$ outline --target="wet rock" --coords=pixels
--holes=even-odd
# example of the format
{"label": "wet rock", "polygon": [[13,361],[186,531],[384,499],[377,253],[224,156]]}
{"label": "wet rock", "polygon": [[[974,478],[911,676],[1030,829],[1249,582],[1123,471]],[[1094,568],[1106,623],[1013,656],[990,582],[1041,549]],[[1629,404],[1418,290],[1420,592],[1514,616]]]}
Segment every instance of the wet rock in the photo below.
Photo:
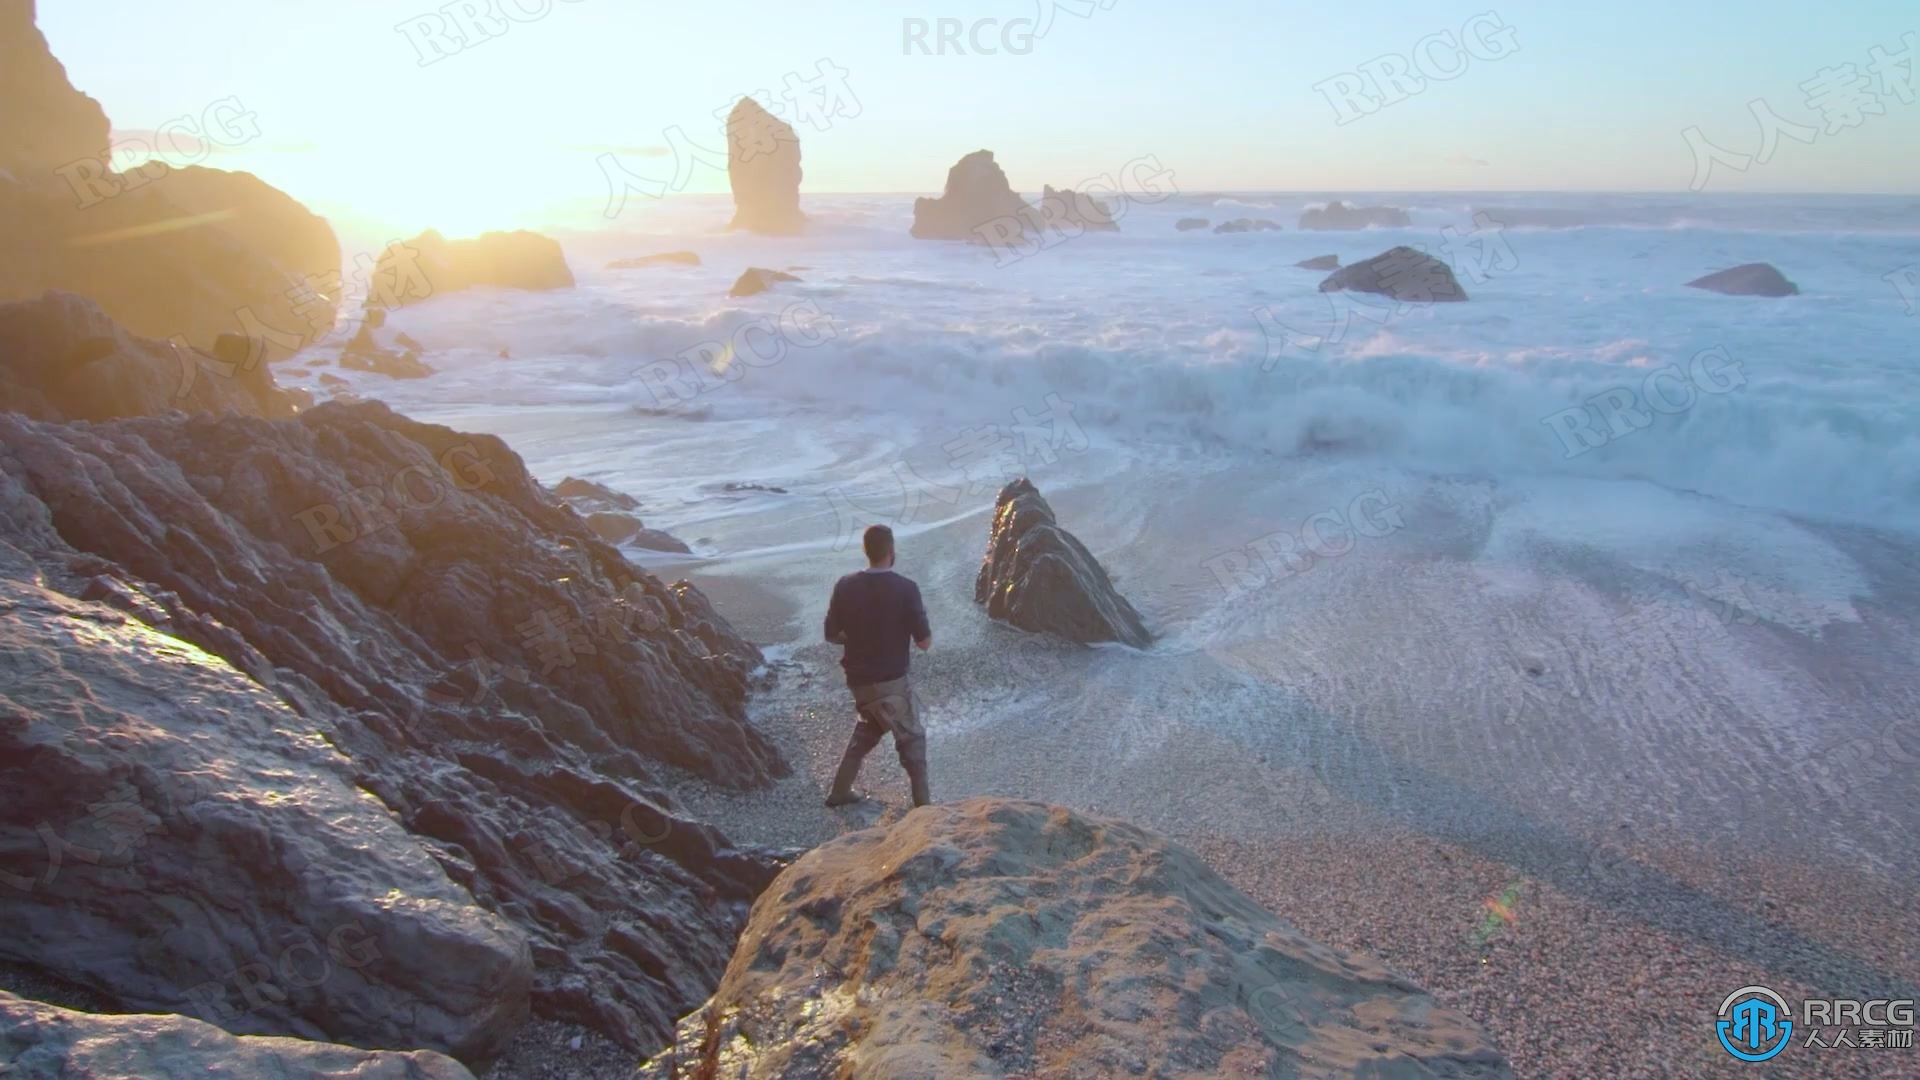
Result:
{"label": "wet rock", "polygon": [[690,266],[701,266],[701,259],[696,253],[689,251],[674,251],[612,261],[607,265],[611,269],[633,269],[667,265]]}
{"label": "wet rock", "polygon": [[737,211],[729,227],[770,235],[791,235],[803,231],[806,219],[799,207],[799,190],[802,179],[801,146],[792,126],[774,117],[750,96],[741,98],[728,115],[728,177]]}
{"label": "wet rock", "polygon": [[[336,298],[322,291],[310,296],[289,296],[289,285],[341,272],[339,243],[328,224],[289,197],[251,175],[198,167],[175,168],[158,159],[116,173],[108,156],[109,122],[97,102],[75,89],[35,25],[35,4],[16,2],[0,5],[0,198],[0,236],[6,237],[7,257],[0,260],[0,301],[38,297],[49,289],[84,294],[135,335],[165,341],[176,338],[208,351],[221,333],[239,333],[261,341],[267,363],[283,358],[332,325]],[[241,113],[227,119],[241,130],[253,121]]]}
{"label": "wet rock", "polygon": [[527,1014],[531,966],[527,940],[506,921],[482,908],[380,804],[356,788],[349,761],[313,733],[311,723],[226,662],[114,611],[0,575],[0,686],[0,782],[10,794],[0,805],[0,868],[12,887],[0,894],[0,957],[38,965],[135,1009],[196,1014],[236,1032],[269,1032],[390,1047],[427,1047],[474,1059],[491,1055]]}
{"label": "wet rock", "polygon": [[576,283],[558,242],[532,231],[489,232],[473,239],[447,240],[439,231],[430,229],[409,240],[389,245],[382,253],[373,272],[375,287],[367,298],[367,308],[396,308],[475,287],[494,287],[537,291],[572,287]]}
{"label": "wet rock", "polygon": [[185,1017],[161,1015],[104,1015],[67,1010],[0,992],[0,1060],[21,1077],[84,1077],[90,1080],[145,1080],[162,1077],[269,1077],[315,1080],[472,1080],[472,1073],[451,1058],[431,1051],[383,1051],[289,1038],[231,1036],[220,1028]]}
{"label": "wet rock", "polygon": [[371,372],[394,378],[422,378],[432,374],[434,369],[422,361],[417,344],[397,350],[379,345],[373,332],[373,324],[365,321],[343,349],[338,359],[341,368]]}
{"label": "wet rock", "polygon": [[566,477],[552,489],[554,494],[582,514],[597,512],[632,512],[639,510],[640,502],[631,496],[596,482],[574,477]]}
{"label": "wet rock", "polygon": [[1279,231],[1284,228],[1277,223],[1267,219],[1241,218],[1222,223],[1214,228],[1215,234],[1228,234],[1267,231]]}
{"label": "wet rock", "polygon": [[916,198],[911,236],[924,239],[948,239],[984,243],[1003,237],[1018,238],[1031,228],[1032,208],[1013,191],[1003,170],[995,161],[991,151],[981,150],[965,155],[950,169],[942,195],[938,198]]}
{"label": "wet rock", "polygon": [[1178,231],[1188,231],[1207,228],[1211,224],[1208,218],[1182,218],[1174,224]]}
{"label": "wet rock", "polygon": [[689,1068],[754,1080],[849,1075],[966,1077],[1035,1076],[1371,1076],[1511,1077],[1511,1068],[1476,1026],[1373,958],[1314,943],[1225,882],[1191,852],[1143,829],[1041,803],[979,798],[916,809],[890,826],[849,833],[811,850],[775,880],[756,907],[719,988],[704,1008],[683,1020],[674,1049],[642,1066],[641,1076],[663,1078]]}
{"label": "wet rock", "polygon": [[644,549],[671,553],[690,554],[691,550],[685,542],[667,532],[642,526],[625,542]]}
{"label": "wet rock", "polygon": [[1354,290],[1390,296],[1396,300],[1413,303],[1456,302],[1468,300],[1467,295],[1447,264],[1415,248],[1398,246],[1380,255],[1343,267],[1320,283],[1319,292]]}
{"label": "wet rock", "polygon": [[1373,227],[1386,228],[1411,226],[1411,219],[1403,209],[1386,206],[1359,207],[1337,200],[1322,208],[1310,208],[1302,214],[1298,224],[1302,230],[1355,230]]}
{"label": "wet rock", "polygon": [[754,267],[747,270],[739,277],[729,291],[729,296],[740,297],[755,295],[765,291],[776,283],[802,280],[794,275],[775,270]]}
{"label": "wet rock", "polygon": [[1119,231],[1116,217],[1107,203],[1091,195],[1070,190],[1057,190],[1044,185],[1042,198],[1036,210],[1040,216],[1039,220],[1045,227],[1057,223],[1084,231]]}
{"label": "wet rock", "polygon": [[1313,270],[1326,271],[1339,269],[1339,256],[1330,254],[1311,258],[1297,262],[1296,267]]}
{"label": "wet rock", "polygon": [[1713,273],[1687,283],[1688,287],[1698,288],[1730,295],[1742,296],[1781,297],[1796,295],[1801,291],[1776,268],[1766,263],[1751,263]]}
{"label": "wet rock", "polygon": [[1041,632],[1084,643],[1116,641],[1142,648],[1150,642],[1148,633],[1133,606],[1116,591],[1104,569],[1079,540],[1058,525],[1051,508],[1026,478],[1008,483],[997,496],[987,550],[976,580],[975,601],[986,605],[989,616],[1025,630]]}

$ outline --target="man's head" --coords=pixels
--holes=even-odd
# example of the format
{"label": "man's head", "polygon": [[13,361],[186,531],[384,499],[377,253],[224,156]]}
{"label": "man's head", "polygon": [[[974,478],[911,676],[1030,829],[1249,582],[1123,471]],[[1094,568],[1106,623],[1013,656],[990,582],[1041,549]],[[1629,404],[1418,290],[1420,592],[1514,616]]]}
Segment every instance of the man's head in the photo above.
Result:
{"label": "man's head", "polygon": [[894,555],[894,538],[891,528],[885,525],[876,524],[868,527],[863,533],[863,546],[871,566],[875,568],[885,568],[893,565]]}

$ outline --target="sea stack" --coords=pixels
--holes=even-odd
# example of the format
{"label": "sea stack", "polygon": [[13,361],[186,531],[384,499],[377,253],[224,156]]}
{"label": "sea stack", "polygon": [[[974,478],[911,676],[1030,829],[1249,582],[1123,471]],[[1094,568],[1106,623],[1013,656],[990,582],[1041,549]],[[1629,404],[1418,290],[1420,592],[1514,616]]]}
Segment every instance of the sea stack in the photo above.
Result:
{"label": "sea stack", "polygon": [[737,211],[729,227],[769,235],[794,235],[802,231],[806,220],[799,207],[799,190],[802,177],[800,141],[791,126],[771,115],[751,97],[742,97],[729,114],[727,122],[728,146],[728,177]]}
{"label": "sea stack", "polygon": [[576,283],[559,244],[549,237],[530,231],[490,232],[473,239],[449,240],[431,228],[408,241],[392,243],[380,256],[373,275],[374,287],[367,299],[368,308],[396,308],[444,294],[477,286],[537,290],[571,288]]}
{"label": "sea stack", "polygon": [[1017,237],[1030,227],[1033,209],[1013,191],[1005,174],[990,151],[982,149],[964,156],[951,168],[941,197],[916,199],[911,236],[924,239],[947,239],[986,242],[1004,228]]}
{"label": "sea stack", "polygon": [[1046,633],[1081,643],[1116,641],[1142,648],[1151,640],[1141,618],[1129,602],[1117,592],[1104,569],[1080,541],[1058,525],[1053,511],[1031,482],[1024,477],[1006,484],[997,497],[987,551],[976,579],[975,602],[986,605],[989,616],[1025,630]]}
{"label": "sea stack", "polygon": [[1687,283],[1688,287],[1697,288],[1737,296],[1783,297],[1799,294],[1800,290],[1776,268],[1766,263],[1751,263],[1710,274]]}
{"label": "sea stack", "polygon": [[1077,227],[1083,231],[1119,231],[1116,217],[1107,203],[1091,195],[1069,189],[1058,190],[1044,185],[1040,209],[1042,222],[1058,222]]}
{"label": "sea stack", "polygon": [[1380,255],[1342,268],[1322,281],[1319,286],[1321,293],[1348,290],[1382,294],[1407,303],[1455,302],[1468,300],[1468,296],[1447,264],[1415,248],[1398,246]]}

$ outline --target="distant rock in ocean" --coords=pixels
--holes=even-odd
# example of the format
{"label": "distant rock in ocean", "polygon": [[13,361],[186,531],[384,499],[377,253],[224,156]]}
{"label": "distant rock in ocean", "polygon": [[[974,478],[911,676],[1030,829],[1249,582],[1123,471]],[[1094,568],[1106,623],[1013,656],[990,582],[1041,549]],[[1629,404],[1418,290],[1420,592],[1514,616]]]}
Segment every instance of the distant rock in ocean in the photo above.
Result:
{"label": "distant rock in ocean", "polygon": [[728,295],[732,297],[743,297],[755,295],[765,291],[777,283],[799,281],[799,277],[785,272],[763,268],[749,267],[736,281],[730,289]]}
{"label": "distant rock in ocean", "polygon": [[637,515],[639,503],[630,496],[590,481],[568,477],[552,489],[554,494],[578,513],[604,541],[617,546],[625,544],[664,552],[691,553],[685,542],[661,530],[647,528]]}
{"label": "distant rock in ocean", "polygon": [[1325,271],[1339,269],[1339,256],[1330,254],[1311,258],[1297,262],[1294,266],[1305,269]]}
{"label": "distant rock in ocean", "polygon": [[923,239],[944,239],[986,243],[1000,238],[1017,239],[1032,227],[1032,208],[1013,190],[991,151],[982,149],[964,156],[950,170],[940,198],[916,198],[911,236]]}
{"label": "distant rock in ocean", "polygon": [[989,616],[1028,631],[1047,633],[1082,643],[1117,641],[1141,648],[1151,639],[1137,612],[1114,588],[1105,570],[1078,539],[1059,526],[1052,509],[1029,480],[1022,478],[1007,484],[997,496],[987,550],[976,579],[975,602],[986,605]]}
{"label": "distant rock in ocean", "polygon": [[[263,363],[281,360],[333,326],[338,297],[322,289],[303,297],[294,289],[311,279],[324,282],[341,271],[340,244],[328,223],[251,174],[171,165],[156,157],[121,173],[113,169],[111,127],[99,103],[74,88],[37,27],[33,2],[0,2],[0,208],[0,241],[7,249],[0,261],[0,301],[38,297],[49,289],[84,294],[133,335],[164,341],[178,338],[201,350],[212,349],[221,334],[240,334],[258,341]],[[140,138],[129,133],[117,142],[123,153],[137,148]],[[251,124],[250,113],[227,118],[234,124]]]}
{"label": "distant rock in ocean", "polygon": [[1386,295],[1400,301],[1417,303],[1465,301],[1469,298],[1447,264],[1415,248],[1398,246],[1382,254],[1340,269],[1320,283],[1319,292],[1350,290]]}
{"label": "distant rock in ocean", "polygon": [[1217,234],[1227,234],[1268,231],[1283,231],[1283,226],[1268,219],[1239,218],[1226,222],[1214,227],[1213,232]]}
{"label": "distant rock in ocean", "polygon": [[1174,226],[1179,231],[1189,231],[1208,228],[1210,224],[1209,219],[1193,217],[1179,219]]}
{"label": "distant rock in ocean", "polygon": [[1371,227],[1405,227],[1411,225],[1411,219],[1405,211],[1398,208],[1385,206],[1356,207],[1337,200],[1322,208],[1312,208],[1302,213],[1298,225],[1302,230],[1356,230]]}
{"label": "distant rock in ocean", "polygon": [[736,209],[730,228],[770,235],[792,235],[803,231],[806,220],[798,204],[802,176],[800,143],[793,128],[769,113],[749,95],[741,98],[728,115],[728,177]]}
{"label": "distant rock in ocean", "polygon": [[673,1050],[643,1065],[637,1075],[652,1080],[698,1075],[780,1080],[819,1077],[1383,1077],[1511,1080],[1512,1069],[1480,1027],[1372,957],[1319,945],[1230,885],[1193,852],[1152,832],[1125,823],[1043,803],[982,797],[916,809],[893,823],[844,834],[806,853],[774,880],[755,908],[720,985],[706,1004],[681,1021]]}
{"label": "distant rock in ocean", "polygon": [[697,253],[689,251],[674,251],[638,257],[615,260],[608,264],[608,269],[634,269],[668,265],[695,266],[701,265],[701,260]]}
{"label": "distant rock in ocean", "polygon": [[1103,201],[1092,196],[1069,189],[1057,190],[1049,186],[1043,186],[1043,195],[1038,209],[1041,223],[1064,221],[1084,231],[1119,231],[1119,225],[1109,206]]}
{"label": "distant rock in ocean", "polygon": [[474,287],[495,287],[538,291],[571,287],[576,283],[558,242],[533,231],[489,232],[472,239],[450,240],[431,228],[408,241],[392,243],[383,252],[374,269],[375,286],[367,297],[368,309],[395,308]]}
{"label": "distant rock in ocean", "polygon": [[[434,373],[434,369],[420,359],[421,350],[416,343],[409,345],[402,342],[413,342],[403,333],[396,340],[401,348],[395,349],[380,345],[373,330],[380,323],[368,318],[343,348],[337,361],[343,369],[365,371],[400,379],[423,378]],[[384,313],[384,309],[375,308],[368,313]]]}
{"label": "distant rock in ocean", "polygon": [[1772,265],[1765,263],[1751,263],[1710,274],[1687,283],[1687,286],[1737,296],[1783,297],[1800,294],[1799,288]]}

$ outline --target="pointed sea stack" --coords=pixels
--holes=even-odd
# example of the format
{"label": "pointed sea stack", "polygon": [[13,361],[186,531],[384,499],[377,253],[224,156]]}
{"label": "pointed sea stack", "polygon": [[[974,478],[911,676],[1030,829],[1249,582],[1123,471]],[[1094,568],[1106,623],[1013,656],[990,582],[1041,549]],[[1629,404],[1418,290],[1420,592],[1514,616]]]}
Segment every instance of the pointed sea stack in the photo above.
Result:
{"label": "pointed sea stack", "polygon": [[1030,227],[1033,209],[1014,192],[991,151],[982,149],[964,156],[950,169],[941,198],[916,198],[911,236],[924,239],[949,239],[985,242],[1007,229],[1015,239]]}
{"label": "pointed sea stack", "polygon": [[742,97],[729,114],[727,123],[728,141],[728,177],[737,211],[729,227],[769,235],[793,235],[802,231],[806,220],[799,207],[799,190],[802,176],[800,143],[792,127],[770,114],[751,97]]}
{"label": "pointed sea stack", "polygon": [[1137,611],[1116,591],[1102,566],[1079,540],[1058,525],[1053,510],[1027,478],[1022,478],[1005,485],[997,497],[987,552],[976,580],[975,602],[986,604],[989,616],[1025,630],[1047,633],[1082,643],[1116,641],[1143,648],[1151,639]]}
{"label": "pointed sea stack", "polygon": [[1799,294],[1800,290],[1777,269],[1768,263],[1751,263],[1710,274],[1687,283],[1687,286],[1737,296],[1785,297]]}

